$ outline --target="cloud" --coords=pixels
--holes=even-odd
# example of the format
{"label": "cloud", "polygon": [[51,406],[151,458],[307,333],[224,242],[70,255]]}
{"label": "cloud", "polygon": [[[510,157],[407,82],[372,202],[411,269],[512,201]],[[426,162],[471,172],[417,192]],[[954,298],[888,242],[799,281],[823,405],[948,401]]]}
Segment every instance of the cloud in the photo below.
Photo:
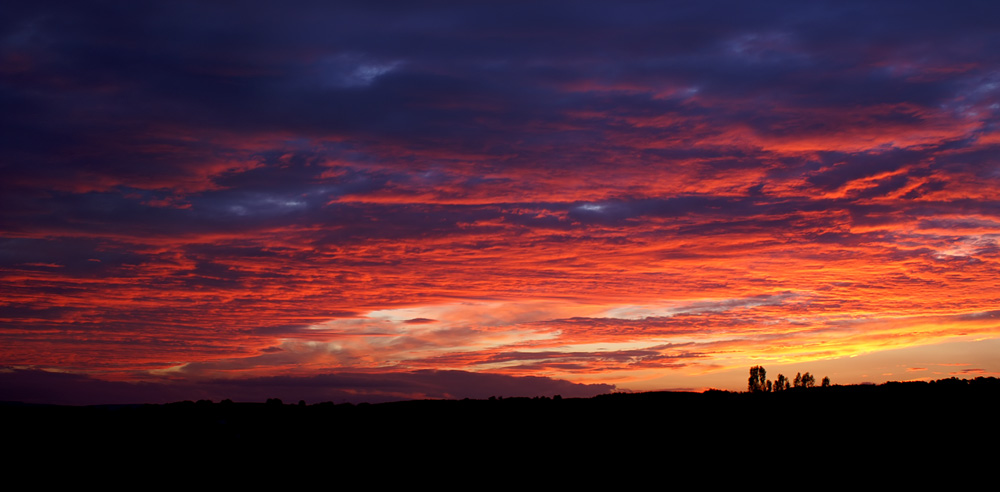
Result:
{"label": "cloud", "polygon": [[304,377],[270,377],[241,379],[167,380],[140,382],[103,381],[82,375],[18,369],[0,371],[0,400],[69,405],[84,405],[118,403],[166,403],[185,400],[209,399],[217,402],[226,398],[241,402],[262,402],[269,398],[279,398],[287,402],[302,400],[312,403],[331,401],[338,403],[383,402],[410,399],[485,399],[491,396],[540,396],[589,397],[614,391],[616,387],[606,384],[578,384],[542,377],[515,377],[496,374],[428,370],[411,372],[318,374]]}
{"label": "cloud", "polygon": [[1000,376],[1000,372],[994,371],[990,371],[980,368],[970,368],[950,373],[950,375],[955,376],[966,376],[989,377],[996,377]]}
{"label": "cloud", "polygon": [[[0,287],[0,359],[10,364],[126,376],[182,367],[192,374],[383,370],[460,369],[487,364],[526,374],[649,378],[653,367],[678,375],[744,363],[743,355],[780,358],[831,357],[965,336],[997,337],[992,290],[998,260],[1000,51],[994,4],[893,3],[747,4],[552,2],[413,5],[405,2],[285,5],[261,0],[239,11],[197,2],[90,6],[42,1],[9,8],[0,24]],[[692,343],[686,355],[658,347]]]}

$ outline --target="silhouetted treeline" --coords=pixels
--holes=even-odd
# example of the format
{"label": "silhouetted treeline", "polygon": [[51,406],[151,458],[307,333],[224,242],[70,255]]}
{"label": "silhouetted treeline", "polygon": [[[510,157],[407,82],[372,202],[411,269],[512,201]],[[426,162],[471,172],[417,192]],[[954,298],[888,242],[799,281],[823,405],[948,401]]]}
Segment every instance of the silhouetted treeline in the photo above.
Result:
{"label": "silhouetted treeline", "polygon": [[[1000,379],[983,377],[970,380],[948,379],[930,382],[895,382],[876,385],[840,385],[766,394],[730,391],[617,393],[588,398],[493,398],[486,400],[425,400],[375,404],[285,403],[275,398],[263,403],[188,401],[162,405],[55,406],[0,403],[0,414],[9,425],[7,448],[40,451],[71,445],[83,450],[92,445],[127,450],[156,448],[236,455],[276,452],[301,453],[319,446],[324,456],[349,466],[393,449],[425,454],[427,446],[447,450],[453,460],[471,460],[477,455],[510,456],[533,449],[575,454],[654,446],[667,456],[691,460],[700,453],[736,452],[749,446],[761,452],[786,452],[791,448],[833,457],[835,446],[848,446],[860,456],[892,449],[926,446],[928,438],[943,446],[967,446],[969,442],[1000,437],[995,411],[1000,400]],[[856,442],[874,442],[883,447],[857,446]]]}
{"label": "silhouetted treeline", "polygon": [[[752,393],[759,393],[780,392],[792,389],[816,387],[815,377],[808,372],[804,373],[797,373],[794,379],[790,380],[782,374],[778,374],[777,378],[773,383],[766,378],[766,369],[761,366],[754,366],[750,368],[750,376],[748,382],[748,391]],[[821,383],[821,387],[827,387],[831,386],[831,381],[828,377],[824,377]]]}

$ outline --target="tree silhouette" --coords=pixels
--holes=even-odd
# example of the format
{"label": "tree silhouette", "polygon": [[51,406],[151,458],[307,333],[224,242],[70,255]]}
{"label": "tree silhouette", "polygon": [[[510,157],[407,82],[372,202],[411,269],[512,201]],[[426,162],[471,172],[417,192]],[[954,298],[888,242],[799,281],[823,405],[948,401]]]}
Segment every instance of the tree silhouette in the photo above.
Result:
{"label": "tree silhouette", "polygon": [[790,386],[789,380],[782,374],[778,374],[777,378],[774,385],[773,390],[776,392],[788,390]]}
{"label": "tree silhouette", "polygon": [[802,387],[809,388],[815,386],[815,378],[811,374],[807,372],[807,373],[803,374],[801,379],[801,383]]}
{"label": "tree silhouette", "polygon": [[748,391],[752,393],[763,392],[769,391],[769,383],[766,379],[766,370],[761,366],[754,366],[750,368],[750,376],[748,382]]}
{"label": "tree silhouette", "polygon": [[821,383],[821,386],[824,387],[829,387],[831,384],[830,378],[828,377],[824,377]]}

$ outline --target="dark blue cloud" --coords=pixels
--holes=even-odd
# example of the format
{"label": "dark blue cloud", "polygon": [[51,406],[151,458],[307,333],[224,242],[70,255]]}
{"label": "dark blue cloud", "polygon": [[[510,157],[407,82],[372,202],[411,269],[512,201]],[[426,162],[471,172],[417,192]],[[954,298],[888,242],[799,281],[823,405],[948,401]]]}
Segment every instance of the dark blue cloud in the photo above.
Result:
{"label": "dark blue cloud", "polygon": [[206,399],[217,401],[228,398],[240,402],[262,402],[269,398],[279,398],[288,402],[303,400],[312,403],[331,401],[338,403],[382,402],[421,398],[446,399],[474,398],[485,399],[491,396],[540,396],[589,397],[614,391],[615,386],[604,384],[579,384],[543,377],[518,377],[457,371],[423,371],[376,374],[353,373],[327,374],[304,377],[284,376],[235,380],[169,381],[135,383],[103,381],[82,375],[18,369],[2,369],[0,373],[0,401],[71,405],[85,405],[119,403],[167,403],[185,400]]}

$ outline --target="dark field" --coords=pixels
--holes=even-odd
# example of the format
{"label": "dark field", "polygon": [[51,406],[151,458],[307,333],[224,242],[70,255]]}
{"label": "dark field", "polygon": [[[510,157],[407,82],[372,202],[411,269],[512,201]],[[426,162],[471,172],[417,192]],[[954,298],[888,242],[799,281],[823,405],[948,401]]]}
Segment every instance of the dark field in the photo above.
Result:
{"label": "dark field", "polygon": [[448,461],[470,462],[485,458],[543,455],[592,459],[596,456],[621,464],[654,456],[693,462],[709,458],[738,460],[741,455],[818,457],[837,460],[872,460],[886,453],[909,453],[930,448],[967,452],[974,458],[988,448],[992,454],[1000,426],[996,418],[1000,396],[1000,382],[995,378],[793,389],[782,393],[684,392],[617,393],[588,398],[501,398],[485,400],[430,400],[358,405],[325,403],[308,404],[187,401],[163,405],[49,406],[6,403],[0,409],[7,426],[7,448],[40,451],[50,449],[155,450],[228,456],[319,452],[343,465],[370,463],[374,459],[431,460],[446,457]]}

